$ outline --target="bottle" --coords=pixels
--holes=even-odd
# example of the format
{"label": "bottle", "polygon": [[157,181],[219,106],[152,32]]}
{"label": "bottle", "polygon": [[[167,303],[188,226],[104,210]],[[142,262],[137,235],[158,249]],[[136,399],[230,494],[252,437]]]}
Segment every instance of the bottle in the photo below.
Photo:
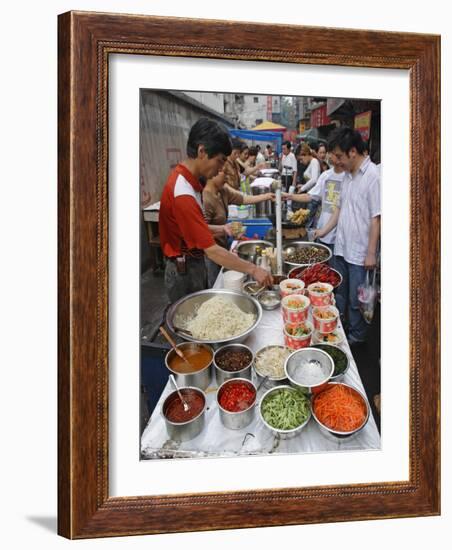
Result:
{"label": "bottle", "polygon": [[[292,213],[293,213],[292,208],[292,200],[288,200],[287,203],[287,214]],[[293,194],[295,191],[295,186],[293,185],[292,184],[289,188],[289,194]]]}

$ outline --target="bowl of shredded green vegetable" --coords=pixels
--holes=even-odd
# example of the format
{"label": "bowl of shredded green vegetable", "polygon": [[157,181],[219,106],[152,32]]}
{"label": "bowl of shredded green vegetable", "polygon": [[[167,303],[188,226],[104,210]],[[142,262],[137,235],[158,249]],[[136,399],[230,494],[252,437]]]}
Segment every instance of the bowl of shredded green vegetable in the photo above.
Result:
{"label": "bowl of shredded green vegetable", "polygon": [[336,382],[341,381],[344,377],[349,367],[349,359],[346,353],[342,349],[335,345],[331,344],[316,344],[311,346],[311,347],[319,349],[325,352],[333,359],[334,365],[334,369],[332,377],[330,379],[331,382]]}
{"label": "bowl of shredded green vegetable", "polygon": [[311,405],[309,397],[291,386],[284,385],[272,388],[265,393],[262,397],[259,404],[259,411],[260,417],[265,426],[274,433],[279,435],[283,439],[288,439],[298,435],[307,424],[311,417]]}

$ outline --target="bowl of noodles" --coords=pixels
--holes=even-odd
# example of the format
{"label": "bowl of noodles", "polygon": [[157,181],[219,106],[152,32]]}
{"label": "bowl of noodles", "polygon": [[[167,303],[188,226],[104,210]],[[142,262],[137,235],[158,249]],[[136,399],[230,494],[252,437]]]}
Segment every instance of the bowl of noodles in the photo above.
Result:
{"label": "bowl of noodles", "polygon": [[170,306],[166,315],[166,323],[171,331],[186,340],[211,344],[236,343],[243,342],[259,323],[262,316],[262,308],[258,301],[251,296],[238,292],[222,289],[208,289],[185,296]]}

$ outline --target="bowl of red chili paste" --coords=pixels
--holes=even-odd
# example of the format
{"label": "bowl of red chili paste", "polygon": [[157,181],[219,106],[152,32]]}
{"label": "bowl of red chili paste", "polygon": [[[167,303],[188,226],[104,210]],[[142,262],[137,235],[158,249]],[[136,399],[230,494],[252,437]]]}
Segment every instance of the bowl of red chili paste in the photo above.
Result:
{"label": "bowl of red chili paste", "polygon": [[256,388],[252,382],[244,378],[236,378],[225,381],[220,387],[217,392],[217,400],[221,421],[226,428],[233,429],[241,429],[249,425],[252,421],[254,417],[254,406],[256,402]]}
{"label": "bowl of red chili paste", "polygon": [[179,388],[182,395],[189,407],[188,411],[184,410],[183,403],[176,391],[172,392],[165,400],[162,407],[162,414],[165,420],[166,425],[169,437],[176,441],[187,441],[196,437],[203,429],[205,420],[204,415],[206,407],[206,397],[203,391],[194,387]]}

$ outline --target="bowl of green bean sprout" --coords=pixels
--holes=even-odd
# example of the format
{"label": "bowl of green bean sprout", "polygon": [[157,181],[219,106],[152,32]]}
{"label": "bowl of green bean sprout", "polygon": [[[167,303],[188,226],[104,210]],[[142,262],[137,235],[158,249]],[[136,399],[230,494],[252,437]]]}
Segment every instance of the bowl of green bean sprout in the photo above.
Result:
{"label": "bowl of green bean sprout", "polygon": [[270,389],[261,398],[258,409],[261,420],[266,427],[282,439],[288,439],[297,436],[308,423],[311,417],[311,403],[308,395],[289,385],[282,385]]}

